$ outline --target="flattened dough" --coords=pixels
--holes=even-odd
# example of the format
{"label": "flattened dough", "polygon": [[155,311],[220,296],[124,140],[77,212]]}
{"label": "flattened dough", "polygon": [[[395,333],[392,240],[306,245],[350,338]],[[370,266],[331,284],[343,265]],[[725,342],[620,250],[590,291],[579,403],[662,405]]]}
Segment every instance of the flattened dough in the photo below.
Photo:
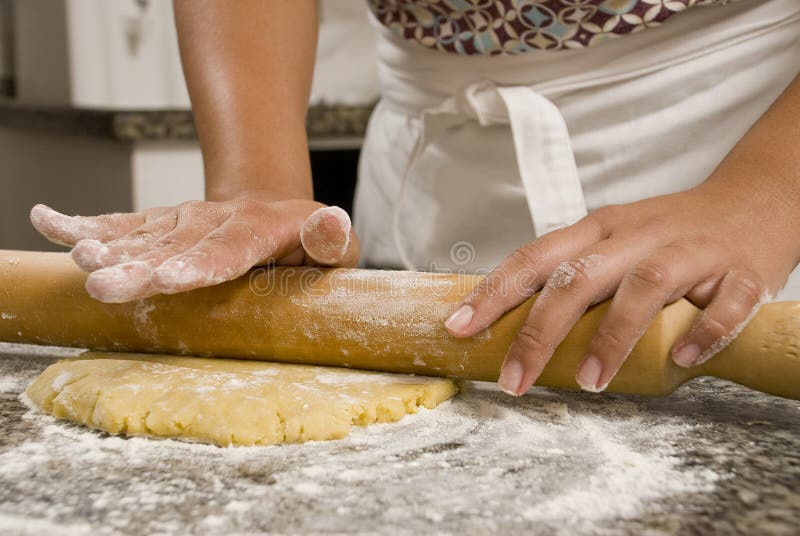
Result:
{"label": "flattened dough", "polygon": [[456,394],[455,383],[446,379],[355,371],[345,369],[236,360],[135,354],[107,354],[95,352],[52,364],[27,389],[26,394],[36,406],[55,417],[72,420],[110,433],[174,438],[224,445],[263,445],[344,438],[353,425],[365,426],[371,423],[396,421],[422,407],[432,408]]}

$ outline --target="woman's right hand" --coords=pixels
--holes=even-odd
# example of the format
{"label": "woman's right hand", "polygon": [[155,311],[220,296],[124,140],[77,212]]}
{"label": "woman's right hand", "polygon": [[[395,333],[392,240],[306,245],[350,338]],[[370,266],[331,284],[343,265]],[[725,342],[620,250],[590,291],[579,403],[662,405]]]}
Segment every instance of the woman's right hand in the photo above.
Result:
{"label": "woman's right hand", "polygon": [[111,214],[91,217],[64,215],[44,205],[34,205],[30,215],[34,227],[52,242],[72,247],[72,257],[79,266],[90,273],[85,287],[92,297],[107,303],[120,303],[145,298],[159,293],[172,294],[217,284],[240,276],[253,266],[267,264],[308,264],[332,266],[356,266],[359,254],[359,245],[346,212],[337,207],[330,207],[305,199],[287,199],[272,201],[247,198],[219,202],[191,201],[172,207],[159,207],[136,213]]}

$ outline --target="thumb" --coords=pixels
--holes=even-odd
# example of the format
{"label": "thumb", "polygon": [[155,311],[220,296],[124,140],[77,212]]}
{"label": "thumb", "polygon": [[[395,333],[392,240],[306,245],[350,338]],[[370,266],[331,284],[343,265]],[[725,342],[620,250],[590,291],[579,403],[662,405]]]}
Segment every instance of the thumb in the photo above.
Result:
{"label": "thumb", "polygon": [[337,205],[318,209],[307,217],[301,228],[300,239],[307,258],[317,264],[330,266],[351,267],[357,265],[359,254],[359,243],[351,224],[350,216]]}

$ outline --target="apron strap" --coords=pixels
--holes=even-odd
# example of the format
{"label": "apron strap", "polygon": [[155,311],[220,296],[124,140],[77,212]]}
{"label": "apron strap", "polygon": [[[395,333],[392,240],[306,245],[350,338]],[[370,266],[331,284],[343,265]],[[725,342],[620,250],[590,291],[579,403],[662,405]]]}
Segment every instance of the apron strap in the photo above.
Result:
{"label": "apron strap", "polygon": [[541,236],[551,231],[574,224],[587,214],[586,206],[565,121],[555,105],[532,89],[524,86],[504,87],[499,88],[490,82],[480,82],[445,100],[440,106],[423,111],[421,129],[403,174],[394,213],[393,236],[400,259],[406,269],[416,269],[408,257],[400,235],[400,212],[407,185],[414,165],[425,149],[447,130],[474,119],[482,126],[510,124],[519,174],[526,196],[536,236]]}
{"label": "apron strap", "polygon": [[555,104],[528,87],[517,86],[496,88],[505,103],[512,133],[519,172],[537,237],[554,230],[574,224],[588,214],[566,124]]}

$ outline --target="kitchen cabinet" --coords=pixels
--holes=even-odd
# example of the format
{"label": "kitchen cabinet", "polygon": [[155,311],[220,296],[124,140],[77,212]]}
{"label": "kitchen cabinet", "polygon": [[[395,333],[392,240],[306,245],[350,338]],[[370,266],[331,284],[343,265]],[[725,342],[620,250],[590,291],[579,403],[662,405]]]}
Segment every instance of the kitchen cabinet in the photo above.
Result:
{"label": "kitchen cabinet", "polygon": [[14,10],[17,95],[19,102],[87,108],[120,109],[142,109],[189,108],[189,100],[181,70],[171,2],[160,0],[14,0]]}
{"label": "kitchen cabinet", "polygon": [[[0,0],[0,6],[7,5],[13,31],[9,48],[17,95],[0,103],[0,185],[9,195],[0,198],[0,248],[53,249],[27,225],[27,210],[38,201],[68,213],[94,214],[112,211],[130,211],[202,198],[204,188],[203,165],[180,63],[171,2],[164,0]],[[321,0],[319,48],[307,124],[315,174],[315,190],[345,206],[355,182],[357,154],[372,106],[378,97],[374,32],[367,19],[366,3],[362,0]]]}

